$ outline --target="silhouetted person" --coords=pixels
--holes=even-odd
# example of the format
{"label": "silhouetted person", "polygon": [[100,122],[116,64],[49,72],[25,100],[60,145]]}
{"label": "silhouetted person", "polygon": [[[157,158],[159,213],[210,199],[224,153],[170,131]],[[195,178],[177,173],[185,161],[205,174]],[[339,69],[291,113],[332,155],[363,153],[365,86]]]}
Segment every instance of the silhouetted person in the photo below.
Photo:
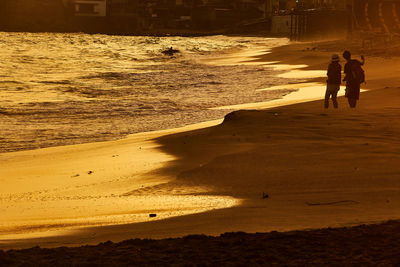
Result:
{"label": "silhouetted person", "polygon": [[363,55],[361,62],[357,60],[351,59],[351,53],[348,51],[344,51],[343,56],[347,62],[344,67],[344,72],[345,76],[343,81],[346,81],[346,91],[345,95],[348,99],[348,102],[351,108],[355,108],[357,101],[359,98],[360,90],[360,86],[365,80],[364,72],[361,66],[364,65],[365,61]]}
{"label": "silhouetted person", "polygon": [[329,99],[332,98],[332,100],[334,108],[338,108],[337,96],[339,89],[340,91],[341,77],[341,72],[342,68],[340,64],[339,63],[340,59],[338,55],[334,54],[333,56],[332,54],[332,60],[328,67],[327,76],[328,76],[327,85],[325,96],[325,105],[324,103],[325,108],[329,108]]}
{"label": "silhouetted person", "polygon": [[175,49],[172,48],[174,47],[170,47],[170,48],[161,52],[166,55],[172,56],[176,53],[179,53],[179,50]]}

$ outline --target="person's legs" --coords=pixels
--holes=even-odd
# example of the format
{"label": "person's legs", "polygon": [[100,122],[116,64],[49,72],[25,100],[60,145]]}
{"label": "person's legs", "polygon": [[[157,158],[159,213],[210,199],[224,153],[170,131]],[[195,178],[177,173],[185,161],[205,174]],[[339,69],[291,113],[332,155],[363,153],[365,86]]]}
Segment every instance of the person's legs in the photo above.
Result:
{"label": "person's legs", "polygon": [[328,89],[326,90],[325,99],[324,106],[326,109],[329,108],[329,99],[331,94]]}
{"label": "person's legs", "polygon": [[353,98],[348,98],[348,102],[351,108],[355,108],[356,106],[357,99]]}
{"label": "person's legs", "polygon": [[355,108],[357,103],[357,99],[355,98],[354,97],[353,104],[352,108]]}
{"label": "person's legs", "polygon": [[338,107],[337,97],[338,91],[334,91],[336,92],[332,92],[332,100],[334,108],[337,109]]}

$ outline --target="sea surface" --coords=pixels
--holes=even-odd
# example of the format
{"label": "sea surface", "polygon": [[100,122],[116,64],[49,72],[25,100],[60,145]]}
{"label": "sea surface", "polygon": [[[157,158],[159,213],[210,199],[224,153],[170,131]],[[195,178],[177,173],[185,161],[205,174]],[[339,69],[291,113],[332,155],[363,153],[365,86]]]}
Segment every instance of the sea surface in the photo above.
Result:
{"label": "sea surface", "polygon": [[[10,33],[0,32],[0,152],[6,152],[80,143],[118,139],[133,133],[172,128],[209,120],[221,118],[231,111],[218,109],[217,107],[267,101],[280,98],[294,89],[258,90],[289,83],[289,79],[277,76],[283,70],[276,70],[269,65],[250,62],[274,47],[287,44],[288,40],[284,38],[240,37],[217,36],[207,37],[143,37],[100,35],[91,35],[80,33]],[[161,52],[171,47],[180,51],[172,56],[165,55]]]}

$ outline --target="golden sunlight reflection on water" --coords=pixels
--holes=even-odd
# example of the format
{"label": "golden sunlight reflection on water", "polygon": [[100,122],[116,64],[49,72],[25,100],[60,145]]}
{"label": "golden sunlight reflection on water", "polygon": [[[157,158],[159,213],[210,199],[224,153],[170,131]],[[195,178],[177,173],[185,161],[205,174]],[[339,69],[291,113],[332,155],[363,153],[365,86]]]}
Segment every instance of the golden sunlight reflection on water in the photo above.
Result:
{"label": "golden sunlight reflection on water", "polygon": [[278,77],[284,78],[301,79],[305,79],[316,78],[325,77],[326,75],[326,71],[318,70],[308,70],[294,69],[282,74],[279,74]]}
{"label": "golden sunlight reflection on water", "polygon": [[[325,84],[318,82],[304,82],[300,83],[281,85],[260,89],[258,91],[290,90],[292,90],[292,92],[279,99],[264,102],[250,103],[235,105],[224,106],[212,108],[218,110],[224,109],[228,110],[247,109],[259,109],[270,108],[278,106],[309,101],[319,99],[323,97],[325,93]],[[280,77],[290,79],[302,79],[306,80],[324,77],[326,76],[326,71],[318,70],[305,70],[304,68],[309,67],[306,65],[297,65],[279,64],[279,62],[268,62],[268,65],[274,69],[283,71],[283,73],[277,75]]]}

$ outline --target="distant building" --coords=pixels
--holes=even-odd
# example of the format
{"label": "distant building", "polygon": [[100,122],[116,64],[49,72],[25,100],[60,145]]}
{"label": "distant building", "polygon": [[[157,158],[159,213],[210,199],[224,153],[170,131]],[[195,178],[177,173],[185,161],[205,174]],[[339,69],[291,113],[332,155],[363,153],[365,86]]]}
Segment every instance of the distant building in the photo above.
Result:
{"label": "distant building", "polygon": [[48,0],[0,0],[1,4],[0,5],[0,25],[2,29],[16,31],[60,31],[66,29],[65,21],[64,6],[62,1]]}
{"label": "distant building", "polygon": [[[323,12],[328,11],[327,16],[333,10],[344,10],[347,4],[362,0],[0,0],[0,29],[7,30],[46,31],[79,31],[101,33],[144,34],[151,32],[167,32],[171,29],[191,29],[203,31],[214,30],[223,30],[229,32],[249,30],[253,31],[273,29],[273,32],[287,34],[289,27],[293,30],[292,19],[289,26],[289,16],[295,12],[314,12],[308,18],[319,16],[327,17]],[[371,2],[370,13],[377,4],[378,0],[368,0]],[[381,4],[383,12],[390,11],[387,4]],[[324,24],[317,22],[313,25],[307,25],[307,29]],[[272,18],[275,16],[287,16],[284,18]],[[364,13],[359,15],[361,19],[366,16]],[[322,21],[321,17],[313,21]]]}
{"label": "distant building", "polygon": [[73,3],[74,11],[74,15],[77,16],[88,16],[105,17],[107,14],[107,0],[74,0]]}
{"label": "distant building", "polygon": [[142,32],[148,29],[150,24],[150,14],[149,7],[152,1],[140,0],[107,0],[107,11],[108,21],[110,28],[114,31],[122,33],[126,33],[135,32],[135,33]]}
{"label": "distant building", "polygon": [[8,6],[8,2],[7,0],[3,0],[1,1],[0,2],[0,29],[5,28],[7,24],[7,16]]}

